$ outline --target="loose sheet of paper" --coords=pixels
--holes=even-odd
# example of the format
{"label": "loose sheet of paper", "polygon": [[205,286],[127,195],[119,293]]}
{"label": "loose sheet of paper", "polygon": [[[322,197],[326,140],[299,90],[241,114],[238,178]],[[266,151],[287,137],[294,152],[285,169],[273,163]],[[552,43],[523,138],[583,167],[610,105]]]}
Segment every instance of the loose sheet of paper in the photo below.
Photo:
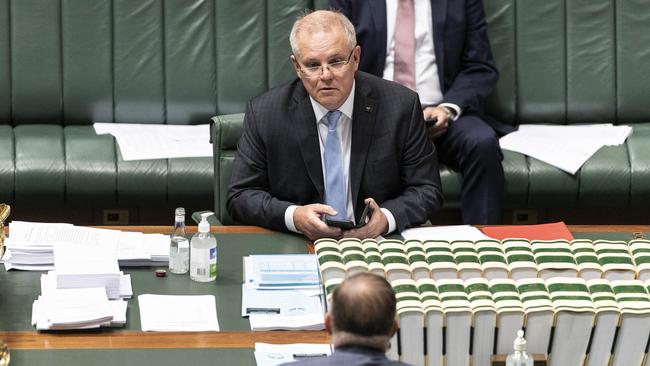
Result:
{"label": "loose sheet of paper", "polygon": [[245,276],[246,286],[250,288],[272,288],[295,289],[303,289],[316,288],[320,286],[318,263],[315,255],[303,254],[298,254],[294,255],[250,255],[245,263]]}
{"label": "loose sheet of paper", "polygon": [[518,152],[535,158],[554,166],[572,175],[576,173],[589,158],[604,146],[613,146],[622,144],[632,132],[631,126],[615,126],[611,124],[600,124],[598,125],[520,125],[518,130],[502,137],[499,141],[502,149]]}
{"label": "loose sheet of paper", "polygon": [[219,331],[219,326],[217,317],[216,302],[214,295],[205,295],[185,296],[144,294],[138,296],[141,323],[142,331],[172,331],[176,332],[181,331]]}
{"label": "loose sheet of paper", "polygon": [[255,343],[255,357],[257,366],[274,366],[289,362],[296,361],[302,359],[314,357],[324,357],[330,355],[332,351],[331,345],[327,344],[289,344],[281,345],[262,343]]}
{"label": "loose sheet of paper", "polygon": [[123,161],[193,157],[212,157],[212,146],[209,141],[209,125],[174,125],[115,123],[94,123],[95,133],[100,134],[110,134],[114,136],[118,144]]}
{"label": "loose sheet of paper", "polygon": [[406,240],[418,240],[422,241],[429,240],[444,240],[448,241],[459,240],[468,240],[473,241],[487,239],[491,239],[476,228],[469,225],[457,225],[453,226],[432,226],[412,228],[404,230],[401,234]]}

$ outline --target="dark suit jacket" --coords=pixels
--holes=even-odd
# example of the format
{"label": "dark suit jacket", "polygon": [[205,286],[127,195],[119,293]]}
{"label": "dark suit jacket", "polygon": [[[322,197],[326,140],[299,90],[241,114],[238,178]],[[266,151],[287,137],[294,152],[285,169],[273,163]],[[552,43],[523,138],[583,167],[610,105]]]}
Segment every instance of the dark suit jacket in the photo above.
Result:
{"label": "dark suit jacket", "polygon": [[[433,145],[426,137],[420,103],[415,93],[399,85],[359,71],[355,77],[356,88],[353,112],[350,166],[351,193],[358,221],[365,198],[371,197],[395,216],[398,230],[424,223],[440,208],[442,199],[436,154]],[[309,97],[299,79],[290,84],[267,92],[248,103],[244,123],[244,132],[238,144],[227,200],[227,209],[234,219],[244,223],[263,226],[276,230],[287,230],[284,221],[285,210],[292,204],[301,205],[324,202],[324,187],[317,124]]]}
{"label": "dark suit jacket", "polygon": [[[463,113],[475,114],[483,117],[483,102],[493,89],[498,78],[498,74],[490,48],[482,0],[431,0],[434,47],[441,90],[443,94],[443,102],[456,104],[463,109]],[[342,11],[351,21],[355,27],[357,35],[357,41],[361,48],[360,70],[379,76],[383,75],[385,65],[387,37],[386,22],[386,5],[384,0],[329,0],[331,7]],[[484,118],[500,135],[512,131],[512,127],[488,118]]]}
{"label": "dark suit jacket", "polygon": [[350,346],[338,347],[329,357],[310,358],[284,365],[289,366],[325,366],[329,365],[338,366],[342,365],[349,366],[409,366],[400,362],[388,360],[384,353],[377,350],[366,348]]}

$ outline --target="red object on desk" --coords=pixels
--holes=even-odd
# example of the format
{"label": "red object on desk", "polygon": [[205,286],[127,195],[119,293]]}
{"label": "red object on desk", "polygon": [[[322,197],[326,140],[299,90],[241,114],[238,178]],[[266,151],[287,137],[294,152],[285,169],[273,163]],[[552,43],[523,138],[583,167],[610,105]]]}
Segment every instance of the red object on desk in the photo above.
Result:
{"label": "red object on desk", "polygon": [[574,238],[564,222],[558,222],[554,223],[534,225],[520,225],[498,226],[488,226],[480,229],[483,233],[490,237],[498,240],[502,240],[508,238],[524,238],[530,240],[554,240],[558,239],[573,240]]}

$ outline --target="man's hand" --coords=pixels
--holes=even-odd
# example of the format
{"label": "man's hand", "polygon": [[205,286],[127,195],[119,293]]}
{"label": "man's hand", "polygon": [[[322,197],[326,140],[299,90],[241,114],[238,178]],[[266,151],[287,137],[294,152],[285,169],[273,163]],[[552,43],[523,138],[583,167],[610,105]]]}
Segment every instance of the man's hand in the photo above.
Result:
{"label": "man's hand", "polygon": [[427,124],[428,128],[428,132],[431,139],[435,139],[445,134],[447,130],[449,122],[449,115],[447,111],[444,107],[435,107],[431,106],[427,107],[423,110],[424,120],[428,122]]}
{"label": "man's hand", "polygon": [[322,214],[336,215],[336,211],[330,206],[322,204],[309,204],[311,205],[300,206],[294,211],[293,218],[295,227],[309,239],[314,240],[325,237],[337,239],[342,238],[342,230],[339,228],[331,227],[321,220]]}
{"label": "man's hand", "polygon": [[385,234],[388,230],[388,220],[380,208],[373,198],[368,198],[364,201],[369,205],[369,220],[367,224],[359,228],[343,231],[343,237],[352,237],[360,239],[373,238]]}

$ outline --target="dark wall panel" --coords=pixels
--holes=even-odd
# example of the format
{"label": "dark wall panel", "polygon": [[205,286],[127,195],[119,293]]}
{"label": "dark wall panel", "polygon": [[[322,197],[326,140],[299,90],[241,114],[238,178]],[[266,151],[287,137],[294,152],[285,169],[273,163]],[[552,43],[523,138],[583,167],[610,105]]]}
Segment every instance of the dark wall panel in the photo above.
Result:
{"label": "dark wall panel", "polygon": [[209,118],[216,114],[216,71],[214,67],[215,47],[213,28],[214,3],[210,0],[166,0],[164,12],[165,16],[165,88],[167,115],[167,124],[204,124],[209,122]]}
{"label": "dark wall panel", "polygon": [[305,9],[311,6],[310,1],[301,1],[288,2],[274,1],[268,1],[268,20],[267,31],[268,43],[267,47],[268,59],[268,83],[269,87],[278,86],[296,78],[295,71],[289,58],[291,51],[288,39],[291,28],[298,15],[305,11]]}
{"label": "dark wall panel", "polygon": [[267,3],[261,1],[215,0],[216,10],[216,54],[218,109],[219,114],[235,113],[244,111],[246,102],[251,98],[267,90],[267,52],[266,28],[267,24],[266,13]]}
{"label": "dark wall panel", "polygon": [[625,0],[616,2],[616,15],[617,33],[616,37],[617,53],[617,80],[618,123],[641,122],[649,122],[648,114],[648,102],[650,95],[650,2],[646,0]]}
{"label": "dark wall panel", "polygon": [[10,57],[10,30],[9,7],[9,0],[0,0],[0,124],[10,124],[11,118],[11,80]]}
{"label": "dark wall panel", "polygon": [[62,112],[61,38],[60,5],[59,1],[21,0],[12,0],[11,5],[11,19],[12,69],[13,81],[12,86],[14,123],[18,124],[27,123],[61,123]]}
{"label": "dark wall panel", "polygon": [[113,122],[112,57],[112,9],[110,1],[100,0],[62,0],[62,15],[63,25],[62,29],[63,51],[63,83],[64,123],[69,124],[89,124],[93,122]]}
{"label": "dark wall panel", "polygon": [[114,62],[114,78],[115,122],[124,123],[165,123],[164,93],[163,32],[163,2],[158,0],[144,0],[140,1],[124,0],[114,0]]}
{"label": "dark wall panel", "polygon": [[519,121],[529,123],[564,123],[566,116],[566,61],[565,4],[563,0],[517,0],[517,66],[519,114]]}
{"label": "dark wall panel", "polygon": [[616,88],[615,71],[615,44],[614,3],[610,0],[571,0],[566,2],[567,6],[567,119],[572,122],[599,123],[612,123],[615,119],[615,92]]}
{"label": "dark wall panel", "polygon": [[517,91],[516,78],[516,36],[515,32],[516,22],[515,16],[516,0],[489,0],[484,2],[488,27],[488,35],[496,64],[499,71],[499,79],[494,91],[487,101],[487,112],[505,122],[512,124],[516,122],[516,95]]}

